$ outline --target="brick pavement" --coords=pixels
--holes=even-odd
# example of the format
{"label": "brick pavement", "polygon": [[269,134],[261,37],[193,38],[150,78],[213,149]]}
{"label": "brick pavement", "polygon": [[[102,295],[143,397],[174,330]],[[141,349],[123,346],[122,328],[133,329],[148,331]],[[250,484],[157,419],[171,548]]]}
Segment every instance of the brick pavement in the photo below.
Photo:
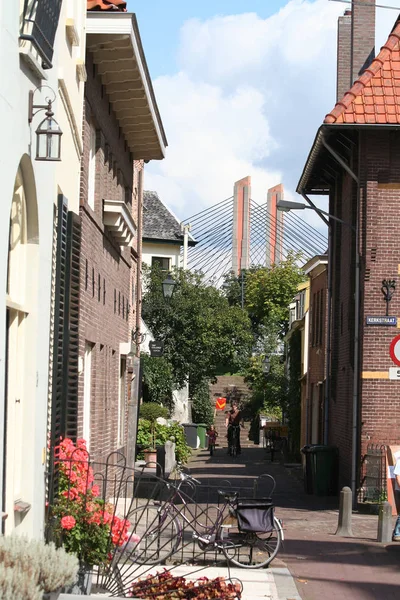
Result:
{"label": "brick pavement", "polygon": [[[394,600],[400,598],[400,544],[381,545],[376,542],[377,516],[354,514],[353,519],[354,538],[337,538],[334,534],[337,524],[337,512],[338,500],[334,498],[319,498],[305,494],[296,467],[290,468],[271,462],[263,449],[256,447],[243,450],[239,457],[231,459],[223,448],[219,448],[212,458],[205,450],[194,454],[189,464],[192,475],[204,482],[214,478],[229,480],[234,487],[251,487],[255,477],[267,472],[276,479],[277,487],[274,496],[277,515],[283,520],[286,537],[284,547],[272,564],[272,570],[287,567],[294,579],[302,600]],[[291,599],[285,595],[279,595],[280,599]],[[260,489],[261,494],[267,493],[266,489]]]}

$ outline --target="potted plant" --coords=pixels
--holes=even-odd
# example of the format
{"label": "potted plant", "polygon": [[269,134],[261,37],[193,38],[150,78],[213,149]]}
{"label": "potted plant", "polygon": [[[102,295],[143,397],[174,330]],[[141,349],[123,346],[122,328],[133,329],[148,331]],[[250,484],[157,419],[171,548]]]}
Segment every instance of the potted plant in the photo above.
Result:
{"label": "potted plant", "polygon": [[150,443],[149,447],[144,449],[143,451],[146,464],[157,463],[156,440],[156,422],[157,418],[166,418],[170,415],[168,409],[156,403],[151,402],[147,402],[142,404],[140,408],[139,417],[150,422]]}
{"label": "potted plant", "polygon": [[40,540],[30,540],[24,536],[11,535],[6,537],[0,537],[0,597],[4,600],[19,598],[30,600],[36,599],[53,600],[57,599],[63,586],[70,584],[75,580],[78,570],[79,564],[76,556],[67,554],[61,547],[57,549],[53,543],[47,544]]}
{"label": "potted plant", "polygon": [[66,593],[81,593],[90,594],[91,582],[90,576],[93,566],[104,566],[108,564],[115,548],[121,546],[129,539],[133,541],[140,541],[129,535],[128,530],[130,524],[128,520],[119,518],[115,514],[115,507],[100,497],[99,486],[94,484],[93,470],[89,463],[85,440],[78,439],[76,445],[69,439],[64,439],[56,450],[56,463],[59,475],[59,487],[58,496],[50,511],[51,517],[51,526],[53,535],[63,546],[66,552],[75,554],[79,560],[79,566],[78,579],[73,585],[66,589]]}

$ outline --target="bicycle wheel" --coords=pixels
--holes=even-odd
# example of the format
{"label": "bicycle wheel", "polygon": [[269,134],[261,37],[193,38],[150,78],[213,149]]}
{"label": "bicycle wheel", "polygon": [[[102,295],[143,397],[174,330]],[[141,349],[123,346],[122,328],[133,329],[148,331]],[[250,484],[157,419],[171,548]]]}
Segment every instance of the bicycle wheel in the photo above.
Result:
{"label": "bicycle wheel", "polygon": [[271,532],[265,533],[241,532],[238,528],[237,520],[229,515],[223,522],[219,531],[218,537],[222,540],[222,549],[225,556],[229,562],[236,566],[243,568],[261,568],[265,567],[274,559],[278,552],[281,544],[281,535],[280,524],[276,517],[274,517],[274,528]]}
{"label": "bicycle wheel", "polygon": [[[126,560],[140,564],[159,564],[163,562],[175,552],[179,546],[181,539],[182,532],[180,524],[173,514],[159,506],[154,504],[149,504],[142,507],[138,507],[129,513],[128,519],[130,523],[129,533],[132,534],[127,543],[124,553]],[[139,536],[139,542],[134,542],[134,536]]]}

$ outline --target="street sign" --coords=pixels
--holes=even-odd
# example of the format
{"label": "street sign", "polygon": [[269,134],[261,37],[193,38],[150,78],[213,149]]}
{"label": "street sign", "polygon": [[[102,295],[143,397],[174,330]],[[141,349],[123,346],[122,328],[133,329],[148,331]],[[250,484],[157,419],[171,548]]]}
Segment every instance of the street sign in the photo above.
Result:
{"label": "street sign", "polygon": [[162,341],[150,341],[149,344],[150,353],[151,357],[162,357],[164,352],[164,342]]}
{"label": "street sign", "polygon": [[389,379],[392,380],[399,380],[400,382],[400,368],[398,367],[390,367],[389,370]]}
{"label": "street sign", "polygon": [[397,335],[392,341],[390,345],[390,356],[392,360],[396,365],[400,366],[400,335]]}
{"label": "street sign", "polygon": [[370,325],[391,326],[397,326],[397,317],[393,316],[367,316],[366,319],[366,325]]}
{"label": "street sign", "polygon": [[218,397],[216,400],[216,409],[219,410],[223,410],[226,406],[226,398],[224,397]]}

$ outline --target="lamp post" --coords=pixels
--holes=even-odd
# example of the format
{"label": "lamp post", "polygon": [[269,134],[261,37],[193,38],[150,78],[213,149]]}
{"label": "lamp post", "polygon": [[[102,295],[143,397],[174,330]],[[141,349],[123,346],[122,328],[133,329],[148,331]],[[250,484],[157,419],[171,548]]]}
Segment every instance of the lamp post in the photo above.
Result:
{"label": "lamp post", "polygon": [[269,375],[271,367],[270,358],[267,356],[266,355],[263,361],[262,362],[262,366],[263,374],[266,378]]}
{"label": "lamp post", "polygon": [[[314,206],[309,206],[304,203],[281,200],[277,202],[277,209],[283,211],[310,209],[317,213],[326,222],[324,215],[330,219],[351,228],[355,236],[355,265],[354,298],[355,302],[354,315],[355,324],[354,329],[353,368],[353,389],[352,412],[352,451],[351,474],[351,486],[353,497],[353,506],[356,506],[357,480],[357,460],[358,438],[359,404],[359,352],[360,344],[359,340],[360,332],[360,261],[359,240],[358,213],[357,214],[356,226]],[[328,389],[326,389],[324,419],[324,443],[327,444],[328,438],[328,416],[329,402]],[[328,294],[328,327],[329,327],[327,348],[330,347],[330,342],[331,302],[330,294]],[[327,384],[330,365],[327,356]],[[351,175],[359,186],[358,178],[350,171]],[[328,268],[330,269],[330,259],[328,259]],[[331,223],[328,222],[328,227],[331,228]]]}

